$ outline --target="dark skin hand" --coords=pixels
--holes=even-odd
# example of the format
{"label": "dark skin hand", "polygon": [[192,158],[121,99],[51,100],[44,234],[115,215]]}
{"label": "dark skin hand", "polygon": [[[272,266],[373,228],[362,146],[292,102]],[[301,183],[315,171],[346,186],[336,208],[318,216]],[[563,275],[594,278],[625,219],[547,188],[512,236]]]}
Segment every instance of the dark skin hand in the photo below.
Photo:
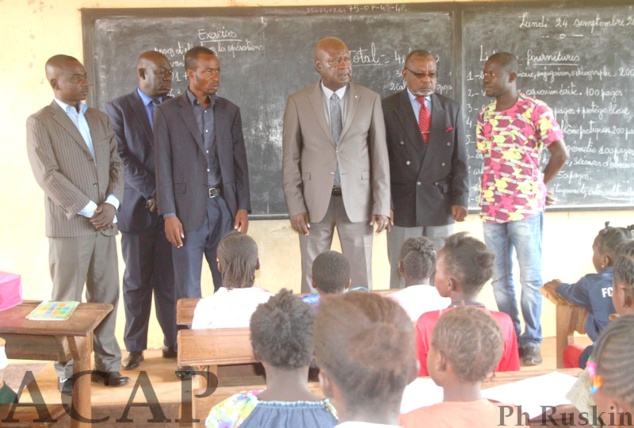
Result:
{"label": "dark skin hand", "polygon": [[452,205],[451,210],[452,216],[455,221],[460,222],[464,221],[468,213],[466,207],[461,206],[457,205]]}
{"label": "dark skin hand", "polygon": [[153,213],[157,212],[158,207],[157,196],[155,195],[148,200],[146,206],[151,213]]}
{"label": "dark skin hand", "polygon": [[247,210],[239,209],[236,213],[234,224],[234,229],[242,233],[247,233],[249,225],[248,214]]}
{"label": "dark skin hand", "polygon": [[108,229],[113,227],[113,222],[116,212],[115,207],[108,203],[102,203],[96,208],[94,215],[90,219],[91,223],[96,229],[100,231]]}
{"label": "dark skin hand", "polygon": [[[551,155],[549,161],[544,170],[544,184],[547,184],[556,177],[559,171],[569,159],[569,154],[564,142],[560,140],[556,140],[547,147]],[[556,203],[556,199],[553,194],[549,189],[546,196],[546,205],[549,206]]]}
{"label": "dark skin hand", "polygon": [[292,228],[299,233],[304,234],[302,235],[308,236],[309,234],[310,225],[308,215],[306,212],[303,212],[294,216],[290,218]]}
{"label": "dark skin hand", "polygon": [[387,232],[391,231],[391,221],[389,217],[381,215],[375,214],[372,217],[370,224],[372,227],[375,223],[376,225],[376,229],[375,233],[379,233],[383,231],[384,230],[389,231]]}
{"label": "dark skin hand", "polygon": [[165,230],[165,234],[167,239],[171,244],[177,248],[181,248],[183,245],[183,240],[185,236],[182,224],[176,216],[164,218]]}

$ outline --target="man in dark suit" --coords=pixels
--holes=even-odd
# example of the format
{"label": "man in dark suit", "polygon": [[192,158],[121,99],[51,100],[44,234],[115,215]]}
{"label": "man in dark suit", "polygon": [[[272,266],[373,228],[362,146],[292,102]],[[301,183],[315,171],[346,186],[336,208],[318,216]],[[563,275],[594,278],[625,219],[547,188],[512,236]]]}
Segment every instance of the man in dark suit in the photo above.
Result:
{"label": "man in dark suit", "polygon": [[302,292],[314,292],[310,285],[313,260],[320,254],[330,249],[336,225],[343,252],[350,263],[352,288],[361,286],[372,288],[372,226],[376,223],[376,234],[389,227],[389,169],[380,98],[375,92],[352,82],[352,63],[349,50],[343,41],[334,37],[326,37],[318,42],[315,48],[315,68],[320,75],[320,81],[289,96],[284,117],[283,142],[283,185],[292,228],[299,233],[302,269]]}
{"label": "man in dark suit", "polygon": [[[93,380],[104,382],[108,386],[120,386],[128,383],[131,379],[120,375],[121,352],[115,336],[115,327],[119,290],[116,243],[115,236],[117,232],[115,215],[123,196],[124,176],[122,164],[117,152],[117,144],[107,115],[95,109],[89,108],[82,102],[88,93],[89,84],[84,66],[76,59],[66,55],[55,55],[46,62],[46,76],[55,94],[54,102],[27,118],[27,148],[30,163],[35,179],[45,193],[46,234],[49,238],[49,266],[53,283],[52,300],[65,301],[81,301],[85,284],[87,301],[112,304],[114,309],[94,331],[95,373]],[[58,388],[64,394],[72,393],[72,361],[66,364],[56,363],[55,367],[59,377]]]}
{"label": "man in dark suit", "polygon": [[391,266],[390,288],[402,288],[398,272],[398,259],[402,243],[409,237],[425,236],[432,240],[437,252],[444,244],[444,239],[452,233],[454,221],[463,221],[467,214],[468,190],[468,175],[464,125],[459,103],[435,93],[437,78],[436,60],[428,51],[414,50],[407,56],[402,74],[407,88],[383,100],[383,104],[390,164],[393,227],[388,234],[388,255]]}
{"label": "man in dark suit", "polygon": [[200,284],[203,254],[210,266],[216,291],[223,283],[216,262],[216,249],[221,238],[233,228],[242,232],[247,233],[250,202],[247,162],[239,108],[229,101],[215,95],[219,87],[220,67],[218,57],[210,50],[203,47],[194,47],[185,54],[185,62],[189,84],[185,93],[157,106],[154,118],[154,129],[156,153],[156,176],[158,191],[158,209],[165,221],[165,234],[172,247],[176,285],[176,298],[201,297],[201,288]]}
{"label": "man in dark suit", "polygon": [[133,92],[106,103],[106,111],[110,118],[118,143],[118,151],[124,165],[125,175],[124,203],[118,216],[118,226],[122,233],[121,246],[126,267],[123,279],[123,287],[126,322],[124,341],[128,354],[122,362],[125,370],[137,368],[143,360],[143,352],[147,347],[148,326],[153,293],[157,318],[164,334],[163,358],[175,358],[176,332],[174,292],[174,274],[172,262],[171,246],[165,236],[163,219],[158,215],[152,126],[154,107],[166,99],[171,88],[172,70],[168,60],[161,52],[149,51],[140,55],[137,65],[138,88]]}

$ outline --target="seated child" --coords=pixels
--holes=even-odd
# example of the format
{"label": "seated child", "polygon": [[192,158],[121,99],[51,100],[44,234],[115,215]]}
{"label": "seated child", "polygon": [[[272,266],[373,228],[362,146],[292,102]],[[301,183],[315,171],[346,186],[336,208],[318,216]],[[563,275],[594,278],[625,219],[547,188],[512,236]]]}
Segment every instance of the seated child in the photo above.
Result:
{"label": "seated child", "polygon": [[312,305],[317,305],[320,299],[320,295],[331,294],[340,294],[347,291],[351,283],[349,262],[341,253],[334,251],[327,251],[317,256],[314,261],[312,267],[312,272],[311,285],[317,292],[306,295],[302,297],[303,301]]}
{"label": "seated child", "polygon": [[502,357],[497,366],[497,371],[514,371],[520,369],[517,339],[514,326],[510,317],[505,313],[487,310],[483,304],[477,301],[478,296],[484,285],[492,277],[493,271],[494,255],[481,241],[469,236],[465,231],[450,236],[438,256],[434,281],[436,288],[441,296],[451,298],[451,305],[448,309],[424,313],[418,320],[416,324],[416,342],[419,365],[419,375],[424,376],[428,375],[427,360],[432,329],[442,313],[456,306],[467,305],[476,307],[490,314],[498,323],[503,333],[504,341]]}
{"label": "seated child", "polygon": [[[634,361],[634,314],[622,315],[602,331],[587,365],[590,381],[590,391],[596,404],[596,412],[603,422],[604,426],[615,427],[631,427],[634,423],[634,383],[631,378]],[[630,276],[634,272],[630,270]]]}
{"label": "seated child", "polygon": [[432,242],[425,236],[408,238],[402,245],[398,263],[398,273],[404,281],[405,288],[394,292],[386,296],[400,304],[406,311],[412,321],[416,322],[423,313],[448,307],[451,303],[450,299],[439,295],[435,287],[429,283],[436,263],[436,253]]}
{"label": "seated child", "polygon": [[258,304],[267,302],[273,294],[261,288],[253,286],[255,278],[255,270],[259,269],[258,249],[256,243],[250,236],[233,230],[221,240],[217,249],[218,265],[223,281],[223,286],[212,295],[204,298],[199,301],[195,309],[192,325],[192,329],[217,328],[244,328],[249,326],[249,321]]}
{"label": "seated child", "polygon": [[[613,267],[613,288],[612,299],[619,318],[625,316],[634,316],[634,240],[631,240],[617,247]],[[589,369],[587,366],[567,395],[567,397],[574,406],[577,412],[592,415],[596,410],[596,405],[594,400],[594,396],[590,392],[591,382]],[[604,333],[606,329],[605,328],[600,335],[599,340]],[[623,353],[623,355],[632,355]]]}
{"label": "seated child", "polygon": [[518,413],[513,412],[513,420],[501,422],[501,404],[495,404],[481,396],[481,383],[495,368],[502,354],[504,340],[501,329],[494,319],[485,312],[470,306],[458,306],[440,316],[433,329],[427,361],[427,366],[431,377],[436,384],[443,388],[444,394],[443,402],[432,406],[419,408],[401,416],[400,425],[405,428],[420,428],[424,427],[445,428],[459,427],[486,428],[502,426],[515,426]]}
{"label": "seated child", "polygon": [[313,355],[313,336],[315,312],[311,307],[287,290],[283,289],[266,303],[259,305],[250,320],[251,339],[254,355],[263,364],[266,374],[266,388],[261,391],[245,391],[230,397],[212,408],[206,422],[206,427],[229,428],[236,427],[247,428],[251,427],[262,428],[333,428],[337,422],[334,408],[328,399],[322,399],[310,392],[307,385],[308,367]]}
{"label": "seated child", "polygon": [[[612,284],[614,253],[616,248],[621,244],[632,238],[633,225],[627,228],[611,227],[607,221],[604,227],[598,234],[594,240],[592,247],[593,251],[593,256],[592,260],[597,273],[585,275],[575,284],[563,283],[557,279],[548,282],[543,286],[554,291],[565,299],[576,305],[583,307],[589,312],[585,325],[586,332],[592,341],[596,341],[601,330],[609,324],[609,315],[616,313],[612,300]],[[584,349],[578,346],[570,345],[564,351],[564,367],[585,367],[586,361],[592,352],[593,344]]]}
{"label": "seated child", "polygon": [[316,362],[320,368],[319,378],[324,394],[332,399],[339,415],[340,424],[336,427],[397,427],[402,397],[405,386],[416,377],[416,363],[414,352],[413,324],[405,312],[398,304],[377,294],[352,291],[343,295],[329,295],[324,297],[317,312],[314,337]]}

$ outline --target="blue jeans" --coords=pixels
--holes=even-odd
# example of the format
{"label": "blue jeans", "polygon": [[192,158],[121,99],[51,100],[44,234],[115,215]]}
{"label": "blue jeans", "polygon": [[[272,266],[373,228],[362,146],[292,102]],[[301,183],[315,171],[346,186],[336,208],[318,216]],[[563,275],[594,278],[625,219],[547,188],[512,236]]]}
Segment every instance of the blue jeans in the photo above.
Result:
{"label": "blue jeans", "polygon": [[[484,223],[484,236],[486,245],[495,253],[495,259],[492,285],[498,309],[511,317],[518,337],[519,348],[533,347],[538,346],[542,340],[542,334],[540,318],[541,314],[542,297],[539,290],[543,283],[541,266],[543,222],[543,212],[535,216],[525,219],[502,224],[496,224]],[[512,269],[513,265],[512,261],[514,248],[517,253],[517,257],[520,270],[520,283],[522,287],[521,300],[521,309],[525,324],[524,334],[521,330],[518,308]]]}

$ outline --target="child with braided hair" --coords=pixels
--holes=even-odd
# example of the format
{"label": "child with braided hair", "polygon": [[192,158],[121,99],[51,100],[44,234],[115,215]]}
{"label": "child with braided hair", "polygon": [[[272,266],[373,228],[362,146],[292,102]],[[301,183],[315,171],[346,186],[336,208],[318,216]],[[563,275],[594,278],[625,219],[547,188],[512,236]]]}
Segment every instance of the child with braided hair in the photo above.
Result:
{"label": "child with braided hair", "polygon": [[497,366],[497,371],[515,371],[520,369],[517,339],[514,326],[509,316],[503,312],[490,311],[481,303],[477,299],[484,285],[493,275],[494,254],[488,249],[484,243],[470,236],[465,231],[451,235],[445,242],[445,246],[441,249],[436,266],[435,281],[435,286],[441,296],[450,298],[452,303],[448,309],[427,312],[420,316],[416,324],[416,343],[419,366],[419,376],[428,376],[427,363],[427,356],[429,349],[432,330],[438,319],[443,313],[449,311],[458,306],[472,306],[491,315],[497,322],[501,329],[504,338],[502,356]]}
{"label": "child with braided hair", "polygon": [[591,385],[590,391],[596,404],[596,411],[605,426],[614,427],[633,427],[634,399],[634,384],[632,367],[634,352],[634,314],[627,314],[619,317],[602,331],[587,365]]}
{"label": "child with braided hair", "polygon": [[230,397],[212,408],[206,422],[206,428],[333,428],[337,422],[334,408],[328,399],[323,399],[310,392],[307,383],[309,365],[313,357],[313,340],[315,317],[315,310],[288,290],[283,289],[266,303],[259,305],[250,320],[250,336],[254,355],[264,365],[266,376],[266,388],[261,391],[244,391]]}
{"label": "child with braided hair", "polygon": [[[600,230],[592,245],[593,253],[592,260],[597,273],[586,275],[574,284],[564,283],[557,279],[547,282],[544,287],[556,293],[571,303],[583,307],[588,310],[588,316],[585,325],[586,332],[592,341],[596,341],[602,329],[610,323],[609,317],[616,312],[612,300],[613,289],[612,285],[613,277],[613,264],[617,247],[633,238],[634,225],[626,227],[611,227],[607,221],[604,228]],[[569,345],[564,352],[564,366],[569,368],[574,367],[585,368],[586,361],[592,352],[593,345],[583,348],[577,345]]]}
{"label": "child with braided hair", "polygon": [[[619,318],[627,316],[634,316],[634,239],[622,244],[616,249],[613,267],[613,287],[612,300]],[[595,397],[589,391],[593,387],[590,372],[590,367],[587,366],[569,392],[567,397],[574,407],[558,406],[557,413],[562,414],[572,410],[575,418],[579,419],[579,415],[592,415],[596,410]],[[634,382],[624,374],[631,373],[631,362],[628,362],[627,368],[620,374],[625,382],[632,386]],[[620,356],[625,363],[627,355],[634,355],[634,351]],[[608,328],[606,327],[599,336],[599,341]],[[598,341],[597,346],[593,353],[598,354]],[[594,422],[595,418],[591,416],[588,419]],[[596,375],[596,367],[592,368]],[[598,428],[598,423],[592,425]]]}
{"label": "child with braided hair", "polygon": [[416,322],[423,313],[448,307],[451,302],[449,298],[440,296],[437,290],[430,282],[430,278],[434,271],[436,263],[436,252],[432,242],[429,238],[421,236],[409,238],[402,245],[398,261],[398,271],[400,276],[404,281],[405,288],[391,293],[387,297],[399,303],[409,315],[412,321]]}
{"label": "child with braided hair", "polygon": [[438,320],[433,330],[430,349],[426,359],[429,373],[434,382],[444,390],[444,401],[432,406],[419,408],[401,416],[400,425],[405,428],[420,428],[424,427],[445,428],[459,427],[488,428],[500,426],[502,411],[501,404],[495,404],[481,397],[481,383],[495,368],[502,355],[504,338],[501,329],[495,320],[485,312],[471,306],[458,306],[444,313]]}
{"label": "child with braided hair", "polygon": [[336,428],[385,427],[397,428],[402,397],[406,385],[416,378],[416,361],[414,355],[413,324],[405,312],[397,303],[375,294],[358,291],[353,291],[344,295],[326,295],[323,299],[316,314],[314,341],[316,362],[320,368],[319,378],[324,394],[331,399],[338,412],[340,423]]}
{"label": "child with braided hair", "polygon": [[258,248],[256,242],[249,236],[240,232],[232,231],[221,240],[217,249],[218,266],[222,276],[223,286],[212,295],[204,298],[199,301],[195,309],[192,324],[192,329],[217,328],[241,328],[248,327],[251,316],[259,304],[267,302],[272,295],[269,291],[254,286],[255,272],[259,267]]}

